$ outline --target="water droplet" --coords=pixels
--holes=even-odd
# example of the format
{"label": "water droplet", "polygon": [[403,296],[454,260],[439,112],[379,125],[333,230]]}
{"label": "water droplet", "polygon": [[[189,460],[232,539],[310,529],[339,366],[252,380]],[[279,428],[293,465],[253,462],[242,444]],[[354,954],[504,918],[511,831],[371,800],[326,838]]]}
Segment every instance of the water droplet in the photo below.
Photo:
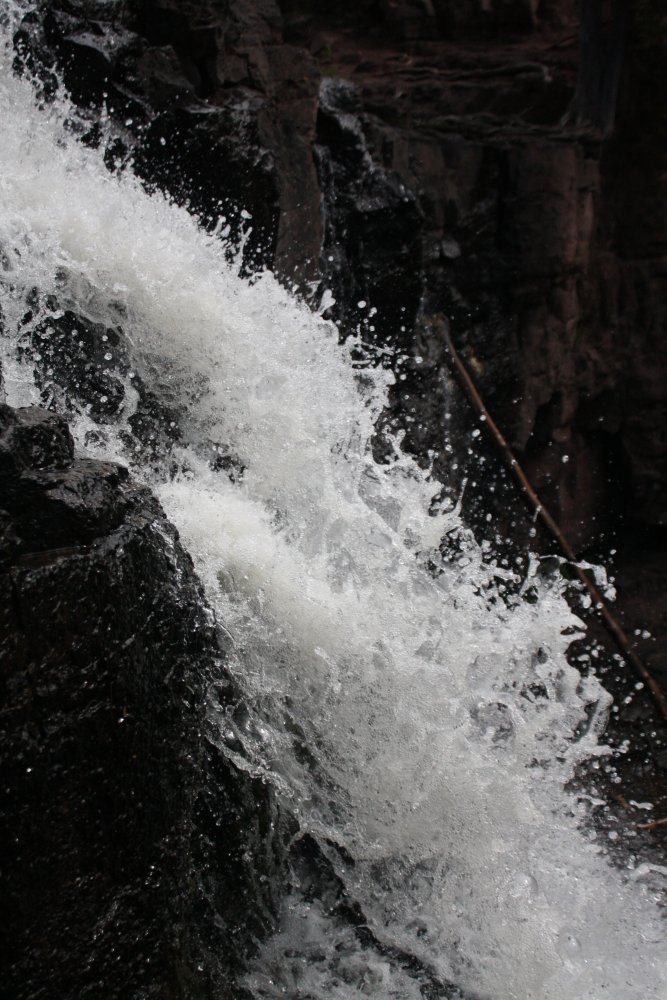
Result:
{"label": "water droplet", "polygon": [[509,895],[513,898],[517,899],[534,897],[538,891],[538,884],[535,878],[528,873],[523,872],[519,872],[514,875],[510,886]]}

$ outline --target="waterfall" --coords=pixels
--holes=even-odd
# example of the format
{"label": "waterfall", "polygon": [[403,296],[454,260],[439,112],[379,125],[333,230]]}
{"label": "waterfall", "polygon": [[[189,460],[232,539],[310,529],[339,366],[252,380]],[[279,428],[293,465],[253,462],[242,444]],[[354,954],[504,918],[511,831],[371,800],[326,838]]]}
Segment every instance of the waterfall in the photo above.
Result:
{"label": "waterfall", "polygon": [[[211,694],[208,724],[231,759],[271,783],[280,802],[324,851],[378,941],[406,953],[468,997],[508,1000],[643,1000],[667,996],[660,866],[612,866],[587,816],[596,788],[577,793],[570,785],[579,765],[607,754],[601,738],[610,699],[597,680],[568,664],[567,647],[583,627],[567,605],[559,582],[541,575],[537,559],[520,582],[495,561],[492,547],[474,540],[430,473],[401,451],[399,434],[391,461],[379,464],[373,458],[372,435],[393,376],[362,361],[361,341],[340,342],[335,327],[265,272],[247,278],[220,233],[206,234],[186,211],[145,190],[130,172],[108,173],[101,152],[81,145],[67,124],[67,103],[39,106],[30,83],[11,75],[11,42],[4,40],[0,69],[0,311],[4,387],[11,405],[47,404],[67,412],[78,450],[124,464],[156,493],[189,550],[227,638],[228,664],[244,693],[244,713],[223,713]],[[284,899],[275,934],[260,945],[245,982],[255,997],[422,997],[419,980],[385,956],[370,957],[321,902],[309,900],[296,883]],[[84,378],[79,361],[91,328],[100,334]]]}

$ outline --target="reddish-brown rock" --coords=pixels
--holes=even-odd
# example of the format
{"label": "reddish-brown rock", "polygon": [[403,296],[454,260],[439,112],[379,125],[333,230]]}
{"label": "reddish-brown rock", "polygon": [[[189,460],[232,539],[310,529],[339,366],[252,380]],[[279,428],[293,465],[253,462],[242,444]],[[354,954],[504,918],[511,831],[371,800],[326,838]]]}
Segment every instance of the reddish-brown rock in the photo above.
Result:
{"label": "reddish-brown rock", "polygon": [[664,345],[667,259],[665,116],[654,96],[665,88],[665,16],[658,2],[519,0],[362,0],[311,4],[285,0],[210,0],[206,4],[135,0],[120,12],[85,1],[47,4],[46,36],[79,103],[100,101],[102,92],[120,121],[131,112],[129,143],[139,173],[190,203],[208,225],[224,214],[235,232],[247,225],[239,210],[249,210],[253,232],[245,247],[248,264],[267,263],[305,289],[321,269],[338,300],[334,315],[349,329],[364,317],[355,304],[362,299],[378,309],[370,335],[424,361],[407,363],[393,403],[407,429],[406,443],[421,454],[436,450],[436,469],[456,487],[468,446],[454,468],[443,447],[460,418],[443,419],[453,399],[444,345],[437,331],[445,320],[478,380],[484,396],[539,492],[578,551],[631,544],[638,533],[663,548],[667,502],[667,349]]}

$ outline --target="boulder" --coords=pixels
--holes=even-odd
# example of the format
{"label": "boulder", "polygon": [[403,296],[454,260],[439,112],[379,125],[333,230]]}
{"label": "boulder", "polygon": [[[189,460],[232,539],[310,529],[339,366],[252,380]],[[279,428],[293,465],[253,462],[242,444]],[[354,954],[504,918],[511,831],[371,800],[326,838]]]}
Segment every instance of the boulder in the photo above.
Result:
{"label": "boulder", "polygon": [[190,998],[228,995],[252,943],[270,923],[272,906],[266,877],[272,873],[271,830],[279,822],[265,785],[233,767],[219,749],[205,718],[212,702],[222,714],[240,699],[225,672],[217,632],[188,558],[156,501],[119,466],[75,457],[65,420],[39,408],[0,408],[0,679],[3,705],[0,723],[3,897],[0,906],[3,946],[3,992],[16,1000],[48,996],[64,998]]}

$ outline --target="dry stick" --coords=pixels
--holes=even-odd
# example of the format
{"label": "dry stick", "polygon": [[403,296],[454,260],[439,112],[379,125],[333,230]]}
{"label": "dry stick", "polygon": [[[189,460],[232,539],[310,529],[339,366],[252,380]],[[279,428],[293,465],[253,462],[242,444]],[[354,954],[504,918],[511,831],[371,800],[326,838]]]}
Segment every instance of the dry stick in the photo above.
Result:
{"label": "dry stick", "polygon": [[[657,829],[659,827],[667,824],[667,817],[644,823],[640,823],[636,824],[638,829],[651,830]],[[612,795],[621,805],[626,812],[632,812],[636,805],[631,805],[623,795],[621,793]]]}
{"label": "dry stick", "polygon": [[524,493],[543,522],[559,544],[581,582],[592,598],[594,605],[627,661],[632,665],[648,686],[663,717],[667,720],[667,698],[631,645],[631,641],[607,605],[600,591],[578,564],[576,554],[549,512],[540,500],[514,455],[508,443],[488,411],[467,369],[452,342],[449,330],[444,328],[444,337],[451,359],[473,405],[484,421]]}
{"label": "dry stick", "polygon": [[639,829],[653,830],[662,825],[667,825],[667,817],[660,819],[646,823],[636,824]]}

